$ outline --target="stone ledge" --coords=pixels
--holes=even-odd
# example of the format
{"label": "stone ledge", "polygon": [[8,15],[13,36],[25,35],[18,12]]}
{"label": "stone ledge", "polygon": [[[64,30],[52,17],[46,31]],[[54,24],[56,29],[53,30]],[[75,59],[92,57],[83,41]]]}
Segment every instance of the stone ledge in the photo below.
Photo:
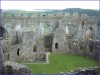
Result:
{"label": "stone ledge", "polygon": [[4,65],[3,72],[0,74],[31,74],[32,73],[31,70],[32,69],[30,69],[26,66],[21,64],[9,61],[5,62]]}

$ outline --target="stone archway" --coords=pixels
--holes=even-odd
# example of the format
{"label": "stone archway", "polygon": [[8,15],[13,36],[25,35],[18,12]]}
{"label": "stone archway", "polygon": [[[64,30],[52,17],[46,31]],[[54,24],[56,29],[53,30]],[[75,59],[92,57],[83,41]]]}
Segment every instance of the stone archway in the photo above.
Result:
{"label": "stone archway", "polygon": [[2,47],[1,45],[2,49],[2,50],[5,56],[4,55],[4,60],[9,60],[9,55],[10,57],[9,50],[9,36],[7,31],[4,27],[0,26],[0,33],[1,43]]}
{"label": "stone archway", "polygon": [[2,37],[2,39],[8,39],[9,37],[8,33],[6,29],[4,27],[0,26],[0,37]]}
{"label": "stone archway", "polygon": [[49,36],[45,36],[44,39],[44,46],[46,50],[44,51],[48,52],[52,52],[52,45],[53,39],[52,35],[47,35]]}
{"label": "stone archway", "polygon": [[85,34],[85,38],[86,40],[93,39],[94,39],[94,32],[92,27],[90,27],[86,30]]}
{"label": "stone archway", "polygon": [[58,43],[56,41],[55,45],[55,49],[58,49]]}

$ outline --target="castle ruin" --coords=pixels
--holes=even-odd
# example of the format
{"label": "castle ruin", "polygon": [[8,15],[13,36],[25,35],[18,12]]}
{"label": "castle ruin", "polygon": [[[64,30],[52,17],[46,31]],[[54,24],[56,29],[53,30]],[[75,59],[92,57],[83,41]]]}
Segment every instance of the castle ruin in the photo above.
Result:
{"label": "castle ruin", "polygon": [[48,52],[56,54],[70,54],[81,55],[94,58],[94,59],[98,59],[98,42],[99,44],[98,36],[99,32],[98,19],[97,17],[89,16],[85,14],[73,13],[74,14],[67,13],[61,14],[63,13],[53,14],[47,14],[49,15],[43,14],[37,15],[33,14],[30,16],[27,15],[23,13],[24,14],[8,14],[6,13],[2,15],[2,26],[0,26],[0,27],[2,30],[2,35],[0,35],[0,37],[2,37],[3,58],[4,61],[8,60],[18,62],[34,62],[37,60],[45,60],[46,58],[46,53]]}

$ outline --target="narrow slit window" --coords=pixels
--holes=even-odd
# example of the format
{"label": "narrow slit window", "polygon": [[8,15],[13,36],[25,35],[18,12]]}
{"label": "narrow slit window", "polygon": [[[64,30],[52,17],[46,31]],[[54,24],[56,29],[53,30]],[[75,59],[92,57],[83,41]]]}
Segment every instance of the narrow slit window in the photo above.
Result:
{"label": "narrow slit window", "polygon": [[18,48],[17,51],[17,56],[21,55],[20,54],[19,51],[20,53],[20,48]]}
{"label": "narrow slit window", "polygon": [[82,30],[84,26],[84,20],[82,23]]}

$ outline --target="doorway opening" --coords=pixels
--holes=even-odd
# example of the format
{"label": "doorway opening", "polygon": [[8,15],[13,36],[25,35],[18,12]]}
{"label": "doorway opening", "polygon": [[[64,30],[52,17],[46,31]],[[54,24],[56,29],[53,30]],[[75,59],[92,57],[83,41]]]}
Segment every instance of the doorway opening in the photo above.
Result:
{"label": "doorway opening", "polygon": [[35,44],[33,47],[33,52],[36,52],[37,50],[37,46]]}
{"label": "doorway opening", "polygon": [[56,41],[55,45],[55,49],[58,49],[58,43]]}

